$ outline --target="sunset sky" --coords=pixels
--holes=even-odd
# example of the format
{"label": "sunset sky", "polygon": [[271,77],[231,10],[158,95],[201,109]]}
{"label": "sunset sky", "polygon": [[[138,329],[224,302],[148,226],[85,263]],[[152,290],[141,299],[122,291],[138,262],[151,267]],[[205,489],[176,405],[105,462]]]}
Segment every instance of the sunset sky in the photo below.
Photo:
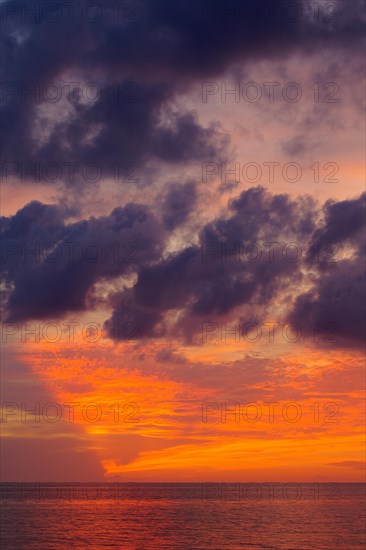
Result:
{"label": "sunset sky", "polygon": [[54,0],[29,13],[21,2],[1,1],[2,39],[1,115],[2,123],[1,184],[2,212],[2,481],[287,481],[365,481],[364,425],[365,239],[364,9],[362,0],[292,0],[216,2],[194,0],[82,1],[67,9],[64,2]]}

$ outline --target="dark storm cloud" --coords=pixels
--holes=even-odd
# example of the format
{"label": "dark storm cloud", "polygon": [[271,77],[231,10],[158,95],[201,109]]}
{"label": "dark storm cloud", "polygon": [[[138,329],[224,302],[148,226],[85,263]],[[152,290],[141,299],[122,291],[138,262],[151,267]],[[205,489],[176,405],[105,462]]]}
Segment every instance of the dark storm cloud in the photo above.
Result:
{"label": "dark storm cloud", "polygon": [[334,244],[334,249],[340,250],[345,249],[349,252],[354,251],[360,253],[365,253],[365,242],[364,238],[365,220],[365,207],[366,195],[364,192],[359,198],[340,201],[328,200],[324,206],[324,224],[315,231],[313,238],[313,242],[309,252],[308,258],[310,262],[318,253],[318,248],[314,244],[318,242],[320,247],[323,243]]}
{"label": "dark storm cloud", "polygon": [[193,206],[195,205],[197,197],[196,187],[193,181],[189,181],[182,185],[174,183],[169,186],[165,199],[162,206],[164,224],[167,229],[172,230],[179,226],[187,220]]}
{"label": "dark storm cloud", "polygon": [[114,309],[110,319],[106,321],[105,327],[109,335],[114,341],[123,340],[137,340],[150,337],[161,337],[164,333],[163,327],[159,327],[159,323],[163,322],[163,315],[164,311],[159,311],[159,308],[149,308],[148,306],[137,304],[133,296],[133,291],[128,290],[123,293],[122,300],[117,296],[112,299],[112,305],[114,305]]}
{"label": "dark storm cloud", "polygon": [[288,320],[299,324],[310,331],[317,331],[321,341],[335,345],[357,344],[363,346],[365,339],[365,305],[366,301],[365,284],[365,260],[358,259],[356,260],[345,260],[338,263],[334,270],[322,274],[317,280],[313,289],[306,293],[300,295],[297,299]]}
{"label": "dark storm cloud", "polygon": [[[310,245],[307,260],[309,265],[314,265],[315,261],[319,271],[313,289],[297,297],[293,310],[289,316],[289,320],[293,322],[303,322],[308,327],[313,327],[316,323],[319,328],[319,334],[327,338],[329,342],[334,342],[364,345],[365,335],[365,307],[366,303],[365,280],[365,203],[366,195],[362,194],[358,199],[337,202],[329,200],[324,207],[324,224],[314,232]],[[327,251],[326,262],[317,262],[322,249]]]}
{"label": "dark storm cloud", "polygon": [[[235,310],[238,317],[245,319],[248,312],[252,315],[250,321],[257,321],[289,292],[294,294],[294,302],[286,298],[287,321],[297,323],[306,330],[319,325],[319,336],[331,337],[335,329],[340,345],[361,341],[364,335],[364,206],[365,196],[351,200],[326,202],[323,209],[310,197],[293,198],[284,194],[274,195],[259,187],[249,189],[230,202],[227,215],[214,219],[203,227],[198,236],[198,243],[165,255],[164,250],[174,217],[161,221],[144,206],[133,204],[115,208],[110,215],[73,222],[71,216],[76,214],[61,207],[32,202],[11,217],[2,219],[3,263],[2,278],[6,288],[5,305],[6,320],[10,322],[63,317],[69,312],[86,311],[102,304],[113,310],[104,327],[113,340],[123,339],[158,338],[170,335],[191,338],[202,330],[202,322],[226,321]],[[287,243],[296,244],[303,250],[297,261],[284,261],[283,245]],[[129,285],[116,281],[121,275],[134,276]],[[99,282],[107,289],[102,297],[94,290]],[[328,243],[339,246],[336,255],[327,249]],[[175,184],[168,191],[168,202],[173,199]],[[182,224],[181,213],[178,208],[178,221]],[[180,185],[180,192],[191,183]],[[38,244],[42,252],[34,252]],[[303,284],[309,289],[301,292]]]}
{"label": "dark storm cloud", "polygon": [[2,219],[2,279],[7,289],[8,299],[6,307],[7,321],[16,322],[28,319],[42,319],[63,317],[67,312],[83,311],[93,306],[93,300],[88,298],[96,282],[135,272],[140,262],[146,264],[159,258],[163,249],[164,238],[160,223],[145,207],[135,204],[128,204],[114,209],[109,216],[103,216],[68,224],[64,224],[65,213],[56,206],[43,205],[35,201],[25,206],[12,217]]}
{"label": "dark storm cloud", "polygon": [[[296,51],[306,54],[317,51],[322,47],[347,47],[355,56],[363,33],[362,1],[339,2],[331,24],[321,17],[316,21],[301,0],[292,0],[291,5],[296,17],[288,15],[288,1],[262,2],[251,0],[223,3],[194,0],[151,0],[138,2],[135,20],[116,19],[116,2],[103,1],[102,18],[90,23],[85,16],[86,1],[75,4],[73,21],[68,18],[63,0],[55,1],[63,16],[51,22],[44,17],[35,22],[31,15],[22,18],[17,10],[11,16],[11,6],[25,4],[9,1],[2,5],[3,25],[2,49],[4,58],[2,80],[5,86],[2,90],[3,158],[3,162],[99,162],[105,176],[112,173],[111,162],[132,162],[143,163],[151,157],[171,163],[217,157],[226,143],[217,126],[202,127],[194,113],[184,110],[178,112],[171,109],[171,102],[178,93],[185,92],[203,79],[220,75],[236,62],[283,57]],[[22,97],[22,90],[34,87],[41,88],[51,82],[61,86],[70,81],[80,83],[70,97],[63,88],[63,102],[52,104],[41,98],[38,106],[32,96]],[[81,92],[84,81],[97,83],[101,95],[97,101],[83,101]]]}
{"label": "dark storm cloud", "polygon": [[[273,305],[273,301],[292,283],[311,284],[311,290],[298,296],[294,304],[288,303],[288,321],[301,326],[305,336],[314,334],[314,327],[318,326],[318,335],[321,341],[342,345],[358,342],[362,344],[365,332],[364,312],[365,302],[364,230],[365,226],[364,195],[357,199],[337,202],[328,200],[322,212],[311,198],[293,199],[285,195],[272,195],[260,187],[247,190],[237,199],[231,202],[231,216],[214,220],[201,230],[199,245],[186,248],[155,264],[141,269],[137,283],[128,293],[129,301],[139,310],[149,311],[151,322],[153,312],[167,313],[172,310],[181,310],[179,321],[173,326],[172,335],[182,331],[187,335],[199,330],[201,320],[222,320],[237,307],[252,305],[251,311],[260,315],[258,308]],[[257,261],[235,261],[232,252],[237,244],[259,242],[294,242],[300,244],[304,252],[304,262],[291,263],[281,261],[278,255],[270,262],[267,253]],[[157,336],[159,331],[169,333],[167,326],[161,323],[162,317],[156,315],[156,324],[150,327],[150,334]],[[108,326],[118,323],[118,311],[115,310]],[[203,261],[202,251],[207,252],[207,261]],[[119,299],[122,303],[126,293],[122,292]]]}
{"label": "dark storm cloud", "polygon": [[[185,166],[189,161],[217,160],[227,152],[228,139],[215,122],[202,126],[197,113],[189,107],[177,107],[176,98],[198,84],[226,73],[235,65],[258,60],[283,60],[294,53],[305,56],[319,53],[325,48],[342,48],[342,54],[359,59],[364,29],[363,1],[333,2],[338,7],[331,22],[306,10],[303,0],[290,1],[297,18],[287,16],[289,0],[208,2],[196,0],[139,0],[135,21],[115,19],[115,1],[104,0],[102,18],[92,23],[82,16],[82,7],[93,2],[76,2],[73,22],[65,16],[54,22],[10,15],[3,20],[2,51],[2,162],[25,163],[99,163],[105,176],[113,174],[114,163],[144,163],[152,159]],[[106,300],[113,310],[106,326],[111,335],[119,324],[134,323],[140,327],[141,337],[157,337],[169,332],[168,314],[179,312],[179,320],[169,321],[186,333],[196,329],[195,319],[223,317],[239,306],[268,306],[291,284],[304,281],[310,270],[314,288],[297,298],[291,319],[343,318],[349,326],[349,336],[358,335],[359,307],[363,296],[360,285],[361,271],[357,259],[361,251],[360,231],[363,223],[361,205],[358,200],[327,203],[323,215],[311,199],[268,194],[262,188],[248,189],[230,203],[228,214],[205,224],[198,236],[198,243],[164,256],[164,245],[171,230],[185,225],[198,192],[194,181],[170,185],[162,198],[161,221],[142,205],[130,204],[114,209],[110,215],[73,222],[74,213],[64,208],[32,202],[2,222],[5,261],[3,268],[7,321],[63,317],[67,312],[84,311],[95,305],[94,285],[132,274],[138,279],[132,288],[120,288]],[[268,254],[238,262],[229,253],[223,262],[220,255],[223,247],[229,251],[239,243],[290,241],[304,243],[306,262],[268,261]],[[332,266],[315,262],[316,246],[331,243],[352,247],[353,255]],[[24,94],[25,89],[41,90],[51,82],[62,88],[62,99],[55,103]],[[305,152],[307,142],[300,136],[287,145],[290,155]],[[96,100],[85,99],[83,84],[94,82],[101,94]],[[24,256],[23,246],[40,246],[43,257]],[[92,243],[102,251],[94,262],[84,248]],[[1,4],[2,14],[17,2],[6,2]],[[79,82],[73,92],[67,91],[66,82]],[[54,5],[63,6],[63,0],[54,0]],[[202,251],[210,252],[203,261]]]}
{"label": "dark storm cloud", "polygon": [[[135,288],[128,290],[129,303],[133,303],[138,312],[143,311],[166,313],[172,310],[181,310],[179,323],[174,326],[174,334],[180,329],[187,334],[192,330],[196,330],[198,321],[223,317],[237,307],[252,304],[263,306],[272,302],[278,292],[291,282],[303,279],[299,263],[286,262],[278,258],[273,262],[269,253],[275,246],[273,235],[283,244],[288,239],[307,242],[315,228],[314,202],[309,198],[294,200],[285,195],[272,195],[261,188],[253,188],[246,191],[236,200],[231,203],[230,217],[217,219],[202,228],[198,245],[188,247],[152,265],[141,268]],[[256,245],[260,241],[268,244],[268,249],[264,244],[258,258],[235,258],[229,253],[237,247]],[[156,324],[151,329],[153,334],[158,325],[160,330],[166,329],[159,323],[162,317],[156,317]],[[110,327],[113,322],[118,324],[118,317],[116,309],[107,327]],[[121,292],[119,300],[123,303],[127,292]]]}

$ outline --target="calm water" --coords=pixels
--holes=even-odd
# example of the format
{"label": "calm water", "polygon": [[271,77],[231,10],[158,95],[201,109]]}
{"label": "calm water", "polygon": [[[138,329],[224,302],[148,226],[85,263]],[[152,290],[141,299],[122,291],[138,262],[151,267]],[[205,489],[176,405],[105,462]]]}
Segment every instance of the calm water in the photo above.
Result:
{"label": "calm water", "polygon": [[136,550],[175,549],[184,550],[261,549],[312,550],[348,550],[365,549],[365,485],[361,484],[136,484],[6,484],[2,485],[2,516],[1,549],[6,550],[64,550],[68,549],[93,550],[109,548]]}

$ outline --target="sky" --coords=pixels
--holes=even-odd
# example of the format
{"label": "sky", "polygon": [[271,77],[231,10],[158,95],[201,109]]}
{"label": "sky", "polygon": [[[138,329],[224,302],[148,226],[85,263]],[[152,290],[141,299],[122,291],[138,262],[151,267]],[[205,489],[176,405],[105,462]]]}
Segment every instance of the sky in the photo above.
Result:
{"label": "sky", "polygon": [[356,482],[365,480],[364,423],[365,242],[364,3],[360,0],[185,1],[177,0],[15,2],[7,0],[0,2],[2,72],[0,85],[2,128],[1,178],[2,290],[2,481],[287,482]]}

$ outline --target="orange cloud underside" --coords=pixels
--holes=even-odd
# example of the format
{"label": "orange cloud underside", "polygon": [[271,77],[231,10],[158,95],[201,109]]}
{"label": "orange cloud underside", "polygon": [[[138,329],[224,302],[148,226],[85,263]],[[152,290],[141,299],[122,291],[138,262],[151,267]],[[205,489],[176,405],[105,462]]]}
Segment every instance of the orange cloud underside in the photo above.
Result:
{"label": "orange cloud underside", "polygon": [[[70,423],[70,406],[64,403],[75,403],[73,423],[82,430],[91,451],[97,455],[107,479],[155,481],[203,480],[297,480],[363,481],[363,395],[357,388],[362,387],[362,356],[356,352],[332,351],[331,357],[325,350],[295,347],[279,360],[269,361],[265,377],[256,376],[245,364],[246,359],[227,367],[239,378],[242,372],[241,385],[228,391],[225,385],[225,370],[216,370],[215,379],[197,375],[197,364],[204,369],[218,368],[220,356],[227,358],[230,353],[227,345],[216,346],[215,359],[210,351],[205,349],[187,350],[187,356],[195,358],[194,366],[187,358],[178,368],[168,362],[160,363],[155,356],[164,344],[135,345],[131,343],[94,345],[92,349],[80,344],[67,348],[53,344],[29,343],[22,358],[52,393],[56,402],[62,405],[64,421]],[[260,407],[262,416],[255,418],[256,407]],[[94,422],[97,407],[102,416]],[[89,411],[89,420],[85,418],[85,410]],[[277,403],[271,411],[269,403]]]}

